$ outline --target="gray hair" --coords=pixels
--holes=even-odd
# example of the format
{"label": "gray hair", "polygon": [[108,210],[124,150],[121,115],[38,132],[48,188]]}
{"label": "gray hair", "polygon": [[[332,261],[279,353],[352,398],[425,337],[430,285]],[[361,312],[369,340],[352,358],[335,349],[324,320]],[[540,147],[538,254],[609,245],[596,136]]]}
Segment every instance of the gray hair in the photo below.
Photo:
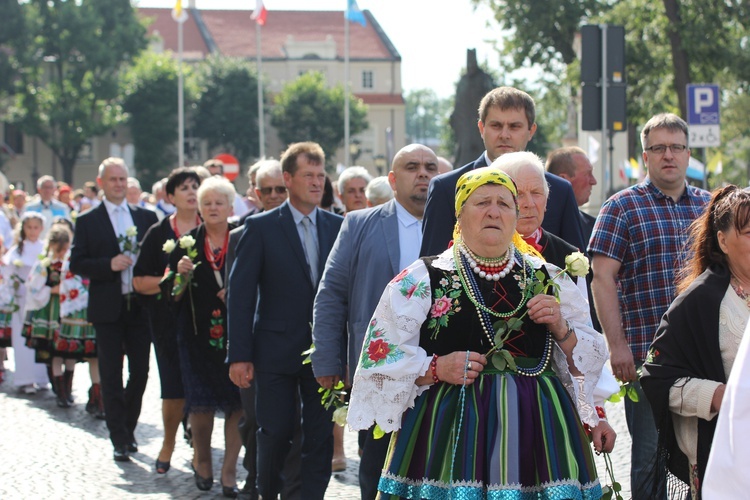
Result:
{"label": "gray hair", "polygon": [[345,169],[341,174],[338,179],[337,184],[338,190],[340,194],[344,193],[346,184],[351,180],[356,178],[360,178],[365,180],[368,185],[372,178],[367,169],[361,166],[352,166]]}
{"label": "gray hair", "polygon": [[118,166],[124,169],[126,176],[129,175],[129,169],[127,165],[122,158],[114,157],[109,157],[102,161],[98,169],[98,178],[103,178],[105,172],[108,167],[113,166]]}
{"label": "gray hair", "polygon": [[[259,186],[262,179],[269,177],[282,177],[283,175],[281,164],[277,159],[267,159],[266,160],[262,160],[256,163],[253,167],[257,166],[254,172],[255,174],[255,187]],[[248,176],[250,177],[250,172]]]}
{"label": "gray hair", "polygon": [[53,183],[53,187],[57,188],[57,183],[55,179],[50,175],[44,175],[40,177],[39,177],[36,184],[37,190],[41,189],[42,186],[45,182],[50,181]]}
{"label": "gray hair", "polygon": [[666,129],[672,132],[682,132],[685,136],[687,141],[689,136],[687,123],[680,117],[672,113],[662,113],[653,116],[644,126],[641,132],[641,142],[643,150],[645,151],[648,143],[648,136],[652,130],[661,129]]}
{"label": "gray hair", "polygon": [[374,206],[382,204],[394,198],[394,193],[387,176],[380,176],[372,179],[367,185],[365,192],[367,200]]}
{"label": "gray hair", "polygon": [[[272,161],[277,161],[272,158],[266,159],[268,158],[263,157],[253,164],[248,167],[247,176],[248,180],[252,183],[254,174],[256,177],[256,183],[257,181],[257,177],[258,172],[267,162]],[[279,164],[280,166],[280,161]]]}
{"label": "gray hair", "polygon": [[505,154],[495,160],[491,166],[499,169],[506,173],[515,180],[515,178],[523,169],[528,167],[533,169],[537,173],[541,180],[544,187],[545,198],[549,196],[549,187],[546,181],[544,164],[540,158],[535,154],[530,152],[522,151]]}
{"label": "gray hair", "polygon": [[228,205],[232,208],[234,201],[235,193],[236,193],[235,189],[231,182],[224,177],[220,176],[211,176],[200,184],[197,192],[197,196],[199,204],[200,205],[206,193],[213,192],[221,194],[226,197]]}
{"label": "gray hair", "polygon": [[133,177],[128,177],[127,180],[127,186],[128,188],[133,187],[135,187],[142,191],[141,185],[138,179],[137,179]]}
{"label": "gray hair", "polygon": [[209,170],[205,167],[201,165],[198,165],[189,167],[190,168],[196,173],[201,180],[201,182],[202,182],[211,177],[212,177],[212,175]]}

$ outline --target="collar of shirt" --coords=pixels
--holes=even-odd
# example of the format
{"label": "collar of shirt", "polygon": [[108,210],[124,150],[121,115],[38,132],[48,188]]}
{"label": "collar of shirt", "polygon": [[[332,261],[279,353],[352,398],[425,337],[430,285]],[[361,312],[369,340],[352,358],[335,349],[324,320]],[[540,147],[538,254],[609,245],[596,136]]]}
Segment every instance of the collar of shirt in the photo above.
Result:
{"label": "collar of shirt", "polygon": [[[295,223],[295,225],[299,225],[303,219],[306,215],[301,212],[294,207],[291,203],[288,203],[291,212]],[[314,227],[316,227],[316,218],[318,207],[316,207],[311,213],[307,215],[310,219]]]}
{"label": "collar of shirt", "polygon": [[396,210],[397,216],[400,224],[405,227],[409,227],[413,225],[421,222],[421,219],[418,219],[408,212],[399,202],[395,200]]}
{"label": "collar of shirt", "polygon": [[121,204],[117,205],[111,202],[105,198],[103,198],[102,202],[103,202],[107,211],[109,216],[112,218],[117,207],[122,207],[126,209],[128,208],[127,200],[123,200]]}
{"label": "collar of shirt", "polygon": [[484,158],[487,166],[489,166],[493,163],[492,162],[489,157],[487,151],[485,150],[484,154]]}
{"label": "collar of shirt", "polygon": [[[653,183],[648,176],[643,183],[646,189],[650,191],[654,195],[658,197],[673,199],[664,193]],[[690,196],[690,185],[685,180],[685,188],[683,192],[678,201]]]}

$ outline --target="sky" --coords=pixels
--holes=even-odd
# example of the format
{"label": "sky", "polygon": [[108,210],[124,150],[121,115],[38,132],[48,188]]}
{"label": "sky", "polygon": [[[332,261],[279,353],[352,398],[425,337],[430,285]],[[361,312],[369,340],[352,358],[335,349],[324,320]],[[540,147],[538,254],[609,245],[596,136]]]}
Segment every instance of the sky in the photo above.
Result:
{"label": "sky", "polygon": [[[455,86],[466,63],[466,49],[476,48],[478,61],[492,67],[498,67],[499,57],[492,44],[500,39],[501,31],[489,8],[484,5],[475,9],[470,0],[437,1],[433,0],[356,0],[361,10],[369,9],[401,55],[402,86],[405,93],[416,89],[433,89],[439,97],[450,97],[454,94]],[[272,23],[273,10],[346,10],[346,0],[263,0],[269,14],[267,23]],[[197,8],[214,9],[254,9],[255,0],[195,0]],[[176,0],[133,0],[134,4],[144,7],[174,7]],[[187,8],[188,0],[183,0],[183,6]]]}

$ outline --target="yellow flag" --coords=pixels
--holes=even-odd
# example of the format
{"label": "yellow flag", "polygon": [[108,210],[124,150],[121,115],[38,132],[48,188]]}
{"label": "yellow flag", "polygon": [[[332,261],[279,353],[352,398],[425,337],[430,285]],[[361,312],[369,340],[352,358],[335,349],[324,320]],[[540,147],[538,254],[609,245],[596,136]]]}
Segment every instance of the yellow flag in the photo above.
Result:
{"label": "yellow flag", "polygon": [[171,14],[174,20],[179,23],[184,23],[188,16],[186,12],[182,9],[182,0],[176,0],[175,7],[172,9]]}

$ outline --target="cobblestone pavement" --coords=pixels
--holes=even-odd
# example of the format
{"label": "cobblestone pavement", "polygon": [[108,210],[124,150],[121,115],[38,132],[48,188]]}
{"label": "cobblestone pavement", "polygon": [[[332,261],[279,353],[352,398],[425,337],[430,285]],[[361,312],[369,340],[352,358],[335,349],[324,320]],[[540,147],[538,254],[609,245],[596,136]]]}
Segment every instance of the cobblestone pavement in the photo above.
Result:
{"label": "cobblestone pavement", "polygon": [[[94,498],[136,498],[140,499],[195,498],[222,498],[219,483],[223,437],[223,419],[217,418],[213,436],[214,476],[216,480],[211,492],[200,492],[195,486],[190,469],[191,448],[180,438],[171,461],[171,469],[165,476],[154,473],[154,463],[161,446],[161,422],[158,375],[154,358],[136,436],[140,451],[132,455],[129,463],[114,463],[105,423],[94,419],[84,411],[89,381],[87,365],[78,363],[74,383],[75,406],[69,409],[57,408],[53,394],[48,389],[33,396],[20,395],[12,386],[12,350],[8,349],[10,361],[6,363],[6,381],[0,387],[0,457],[3,471],[0,482],[0,499],[43,498],[47,499]],[[326,494],[327,499],[359,499],[357,444],[357,433],[348,431],[345,437],[345,449],[349,458],[347,470],[333,475]],[[617,444],[612,457],[617,478],[623,485],[623,498],[629,498],[629,461],[630,439],[627,434],[622,404],[607,407],[612,425],[618,433]],[[600,475],[604,476],[604,466],[601,457],[596,457]],[[245,474],[240,465],[238,480],[244,482]]]}

